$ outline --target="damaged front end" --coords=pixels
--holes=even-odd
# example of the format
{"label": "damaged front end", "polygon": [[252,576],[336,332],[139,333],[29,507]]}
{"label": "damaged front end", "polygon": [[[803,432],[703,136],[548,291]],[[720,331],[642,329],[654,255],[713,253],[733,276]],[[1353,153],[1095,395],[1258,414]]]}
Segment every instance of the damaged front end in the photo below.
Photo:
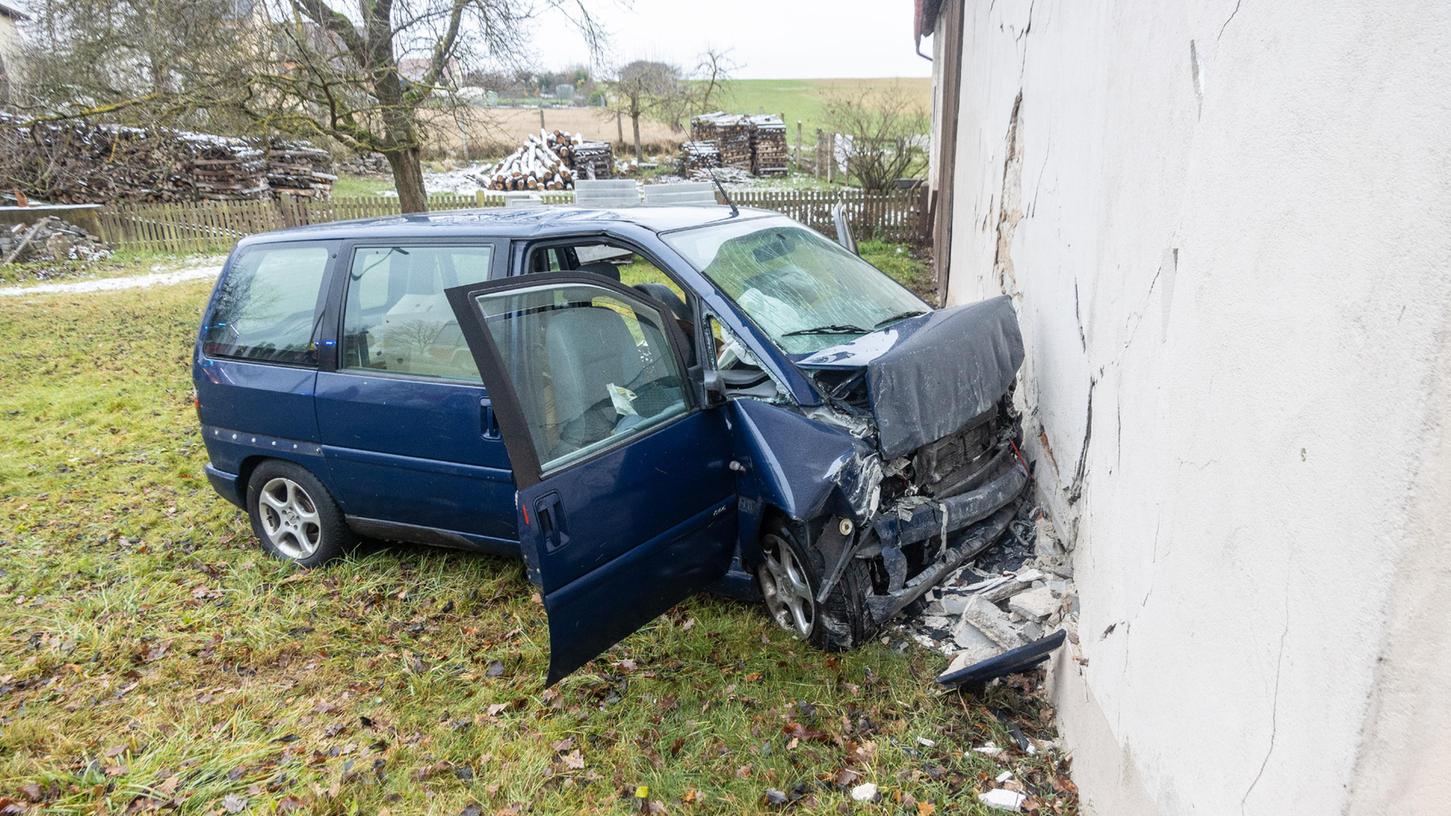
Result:
{"label": "damaged front end", "polygon": [[1030,480],[1026,462],[1020,454],[1020,419],[1013,405],[1013,389],[1024,348],[1010,299],[1002,297],[910,318],[845,344],[828,348],[796,361],[827,396],[828,406],[810,415],[827,433],[848,435],[852,440],[850,456],[839,453],[829,462],[815,462],[818,486],[829,487],[813,509],[852,519],[853,524],[823,524],[815,545],[824,559],[824,572],[816,590],[818,603],[826,600],[854,560],[868,564],[872,583],[862,604],[874,630],[997,541],[1010,522]]}

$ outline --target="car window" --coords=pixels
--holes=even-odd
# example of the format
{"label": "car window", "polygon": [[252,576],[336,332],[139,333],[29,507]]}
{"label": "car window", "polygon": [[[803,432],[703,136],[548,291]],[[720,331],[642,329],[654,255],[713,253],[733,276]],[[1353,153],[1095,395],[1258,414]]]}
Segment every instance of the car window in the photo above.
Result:
{"label": "car window", "polygon": [[514,383],[536,453],[545,472],[581,458],[588,453],[644,431],[688,410],[685,381],[681,365],[666,337],[665,317],[657,305],[598,286],[574,283],[549,283],[543,274],[537,287],[478,296],[477,300],[494,341]]}
{"label": "car window", "polygon": [[492,257],[492,246],[397,245],[357,248],[351,262],[344,306],[341,369],[374,371],[479,383],[478,370],[443,291],[450,287],[486,281]]}
{"label": "car window", "polygon": [[204,332],[203,352],[209,356],[241,358],[301,365],[316,365],[315,334],[331,247],[318,244],[287,244],[246,249],[235,259],[218,293],[210,321]]}
{"label": "car window", "polygon": [[888,327],[896,322],[931,310],[922,300],[865,261],[804,226],[783,217],[717,224],[670,233],[663,238],[697,269],[707,276],[786,352],[806,354]]}

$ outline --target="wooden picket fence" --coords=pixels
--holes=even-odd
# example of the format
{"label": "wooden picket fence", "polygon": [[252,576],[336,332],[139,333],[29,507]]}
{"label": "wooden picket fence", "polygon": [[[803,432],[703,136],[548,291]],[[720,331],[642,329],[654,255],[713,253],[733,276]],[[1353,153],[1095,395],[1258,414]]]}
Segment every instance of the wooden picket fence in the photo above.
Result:
{"label": "wooden picket fence", "polygon": [[[291,227],[401,214],[396,197],[372,196],[322,200],[232,201],[108,206],[99,212],[102,239],[119,247],[181,254],[228,251],[242,236]],[[838,201],[843,202],[847,218],[857,239],[873,238],[901,242],[920,242],[928,225],[925,196],[919,191],[895,191],[883,194],[869,194],[858,191],[746,191],[732,194],[738,206],[777,210],[830,236],[835,235],[831,209]],[[503,195],[481,190],[475,194],[440,194],[429,197],[432,211],[505,206]],[[540,197],[548,205],[573,203],[573,192],[549,192]]]}

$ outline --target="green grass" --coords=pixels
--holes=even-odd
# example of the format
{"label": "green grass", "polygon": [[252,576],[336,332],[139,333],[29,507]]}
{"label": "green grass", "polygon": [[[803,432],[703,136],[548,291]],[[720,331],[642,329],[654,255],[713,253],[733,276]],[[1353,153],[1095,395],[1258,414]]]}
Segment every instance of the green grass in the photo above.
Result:
{"label": "green grass", "polygon": [[[755,606],[708,597],[693,598],[549,691],[542,688],[548,641],[544,612],[518,561],[420,548],[369,548],[331,568],[300,572],[261,553],[241,513],[211,492],[200,471],[206,458],[192,408],[187,359],[208,285],[196,283],[149,290],[0,301],[0,416],[6,443],[0,450],[0,794],[48,814],[116,813],[153,806],[182,813],[459,813],[464,812],[633,813],[637,785],[670,813],[763,812],[767,788],[801,792],[794,813],[835,813],[851,806],[841,782],[856,777],[880,785],[885,801],[861,812],[917,813],[915,802],[935,804],[937,813],[986,813],[976,798],[1002,769],[1012,769],[1049,812],[1074,813],[1072,800],[1051,798],[1066,763],[1055,751],[990,758],[970,749],[986,740],[1012,742],[983,702],[933,690],[941,656],[878,644],[841,656],[817,653],[773,627]],[[1009,711],[1030,736],[1050,737],[1050,711],[1041,702],[1002,685],[989,691],[988,704]]]}
{"label": "green grass", "polygon": [[796,121],[802,121],[805,144],[814,145],[814,129],[828,127],[822,108],[827,95],[840,93],[858,95],[868,89],[897,88],[919,100],[923,111],[931,110],[931,78],[872,78],[868,79],[816,79],[730,80],[726,86],[726,94],[717,107],[733,112],[756,114],[760,113],[785,114],[789,141],[794,146],[796,139]]}
{"label": "green grass", "polygon": [[389,176],[362,176],[346,174],[340,174],[338,178],[333,184],[332,197],[341,198],[365,196],[374,196],[394,191],[394,182]]}
{"label": "green grass", "polygon": [[0,265],[0,285],[29,285],[81,279],[106,278],[165,271],[191,265],[213,262],[219,265],[223,261],[223,256],[193,256],[145,250],[121,249],[103,261],[41,261]]}
{"label": "green grass", "polygon": [[936,284],[929,265],[908,245],[875,240],[869,240],[858,243],[858,251],[861,257],[899,282],[930,303],[936,303]]}

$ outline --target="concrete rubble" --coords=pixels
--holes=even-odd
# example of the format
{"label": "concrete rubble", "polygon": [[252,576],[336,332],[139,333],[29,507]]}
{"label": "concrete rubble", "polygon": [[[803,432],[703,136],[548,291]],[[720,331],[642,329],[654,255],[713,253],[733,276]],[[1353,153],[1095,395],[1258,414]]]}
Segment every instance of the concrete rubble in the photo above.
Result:
{"label": "concrete rubble", "polygon": [[1015,523],[1014,531],[972,564],[965,566],[924,597],[919,613],[903,620],[903,632],[920,644],[950,657],[949,673],[1037,640],[1060,629],[1077,629],[1077,598],[1068,554],[1055,537],[1051,523],[1041,517],[1035,522],[1024,520]]}
{"label": "concrete rubble", "polygon": [[45,216],[30,224],[0,225],[0,264],[16,262],[80,260],[93,261],[109,257],[112,251],[101,239],[81,228],[53,216]]}

